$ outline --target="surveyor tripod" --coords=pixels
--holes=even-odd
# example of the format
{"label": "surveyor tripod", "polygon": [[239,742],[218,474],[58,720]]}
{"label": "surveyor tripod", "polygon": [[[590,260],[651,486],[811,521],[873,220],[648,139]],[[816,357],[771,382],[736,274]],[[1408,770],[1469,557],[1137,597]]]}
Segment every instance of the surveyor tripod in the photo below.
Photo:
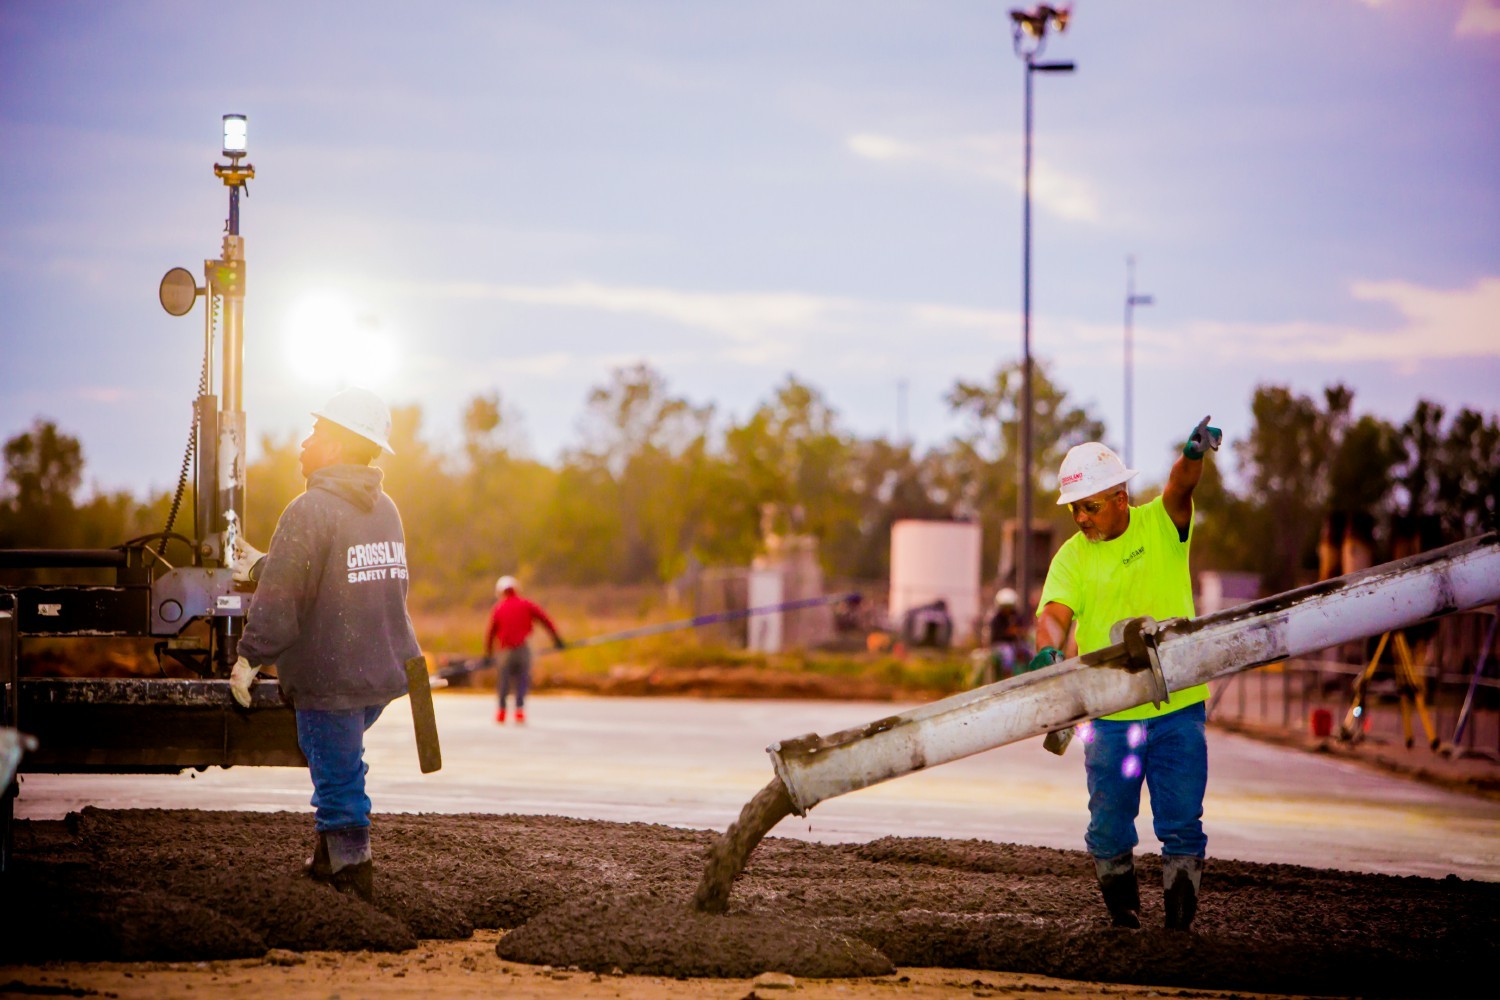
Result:
{"label": "surveyor tripod", "polygon": [[1424,691],[1424,677],[1418,672],[1412,650],[1403,631],[1387,632],[1381,635],[1369,664],[1355,681],[1353,699],[1340,727],[1340,740],[1356,742],[1363,737],[1368,687],[1378,670],[1382,655],[1393,634],[1392,646],[1395,654],[1394,675],[1397,687],[1404,740],[1407,748],[1413,747],[1412,713],[1414,709],[1421,722],[1432,750],[1436,751],[1440,743],[1427,706]]}

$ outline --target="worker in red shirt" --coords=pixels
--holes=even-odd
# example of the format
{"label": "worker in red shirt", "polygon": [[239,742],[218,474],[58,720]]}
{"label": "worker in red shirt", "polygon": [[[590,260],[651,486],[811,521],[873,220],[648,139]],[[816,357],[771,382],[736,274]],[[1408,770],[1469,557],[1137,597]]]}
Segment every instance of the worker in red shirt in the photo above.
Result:
{"label": "worker in red shirt", "polygon": [[517,723],[525,723],[524,703],[530,683],[531,652],[527,642],[534,620],[540,622],[551,634],[555,647],[560,650],[566,646],[550,617],[537,605],[517,594],[517,580],[507,574],[498,579],[496,585],[497,601],[492,611],[485,639],[484,663],[487,667],[495,664],[494,651],[498,645],[500,658],[497,680],[498,702],[496,722],[503,724],[507,717],[507,702],[513,685],[515,690],[515,718]]}

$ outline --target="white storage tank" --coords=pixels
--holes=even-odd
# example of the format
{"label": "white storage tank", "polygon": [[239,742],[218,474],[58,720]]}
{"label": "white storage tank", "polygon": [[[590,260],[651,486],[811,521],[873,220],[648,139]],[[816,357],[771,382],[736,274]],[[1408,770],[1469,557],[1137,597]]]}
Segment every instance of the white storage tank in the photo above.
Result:
{"label": "white storage tank", "polygon": [[891,574],[889,613],[892,625],[898,627],[908,609],[944,599],[952,618],[955,643],[972,643],[980,611],[980,592],[982,531],[977,523],[960,521],[900,520],[893,523],[891,538]]}

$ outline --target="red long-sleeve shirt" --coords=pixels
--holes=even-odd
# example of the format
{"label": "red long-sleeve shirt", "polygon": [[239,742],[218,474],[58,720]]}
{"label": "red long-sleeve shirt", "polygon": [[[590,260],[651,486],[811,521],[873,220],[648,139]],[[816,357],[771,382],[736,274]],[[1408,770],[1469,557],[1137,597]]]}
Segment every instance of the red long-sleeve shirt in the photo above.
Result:
{"label": "red long-sleeve shirt", "polygon": [[541,622],[552,635],[557,639],[557,630],[553,622],[539,606],[513,593],[506,596],[496,603],[492,611],[485,641],[485,655],[490,656],[495,645],[499,645],[503,649],[515,648],[524,644],[532,629],[533,620]]}

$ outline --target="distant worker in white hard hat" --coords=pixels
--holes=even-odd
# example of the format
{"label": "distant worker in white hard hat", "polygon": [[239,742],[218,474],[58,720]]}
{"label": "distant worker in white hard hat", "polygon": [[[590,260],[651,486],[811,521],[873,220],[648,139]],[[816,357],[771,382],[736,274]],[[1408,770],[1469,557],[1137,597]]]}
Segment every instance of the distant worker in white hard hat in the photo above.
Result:
{"label": "distant worker in white hard hat", "polygon": [[[1126,484],[1137,474],[1101,443],[1082,444],[1070,450],[1059,469],[1060,504],[1067,505],[1080,532],[1064,542],[1048,569],[1037,618],[1037,642],[1044,645],[1028,666],[1037,668],[1057,662],[1074,622],[1079,655],[1110,645],[1115,623],[1144,615],[1160,619],[1194,616],[1189,564],[1194,512],[1192,497],[1202,475],[1204,455],[1220,446],[1222,433],[1204,418],[1192,431],[1172,467],[1161,497],[1132,507]],[[1206,845],[1201,819],[1208,772],[1205,735],[1207,684],[1173,691],[1159,707],[1149,703],[1106,716],[1080,727],[1089,792],[1090,822],[1085,839],[1112,922],[1118,926],[1139,928],[1140,899],[1133,859],[1142,782],[1150,789],[1155,834],[1161,843],[1166,928],[1188,931],[1195,915]]]}
{"label": "distant worker in white hard hat", "polygon": [[1018,610],[1018,595],[1014,589],[1005,586],[995,593],[993,610],[988,622],[988,653],[971,679],[974,684],[991,683],[1015,674],[1018,663],[1023,663],[1031,657],[1030,649],[1024,644]]}
{"label": "distant worker in white hard hat", "polygon": [[484,657],[486,666],[495,665],[494,650],[499,649],[497,684],[498,703],[496,722],[503,725],[507,718],[507,703],[513,688],[515,693],[515,722],[525,723],[525,702],[531,679],[531,652],[527,640],[534,622],[540,622],[551,635],[556,649],[564,649],[566,645],[554,624],[541,607],[519,594],[517,580],[506,574],[497,580],[495,589],[497,600],[492,610],[485,638]]}
{"label": "distant worker in white hard hat", "polygon": [[403,525],[395,504],[382,490],[382,471],[370,465],[382,452],[390,453],[391,416],[383,399],[357,386],[337,393],[314,415],[313,431],[301,444],[300,464],[308,489],[283,510],[265,557],[242,545],[232,562],[236,578],[258,581],[231,677],[232,695],[246,709],[252,704],[251,687],[260,666],[276,665],[282,694],[294,707],[299,745],[307,760],[312,783],[316,844],[305,874],[370,901],[374,872],[370,839],[371,803],[365,792],[364,734],[391,701],[407,692],[404,663],[421,652],[407,611],[408,575]]}

